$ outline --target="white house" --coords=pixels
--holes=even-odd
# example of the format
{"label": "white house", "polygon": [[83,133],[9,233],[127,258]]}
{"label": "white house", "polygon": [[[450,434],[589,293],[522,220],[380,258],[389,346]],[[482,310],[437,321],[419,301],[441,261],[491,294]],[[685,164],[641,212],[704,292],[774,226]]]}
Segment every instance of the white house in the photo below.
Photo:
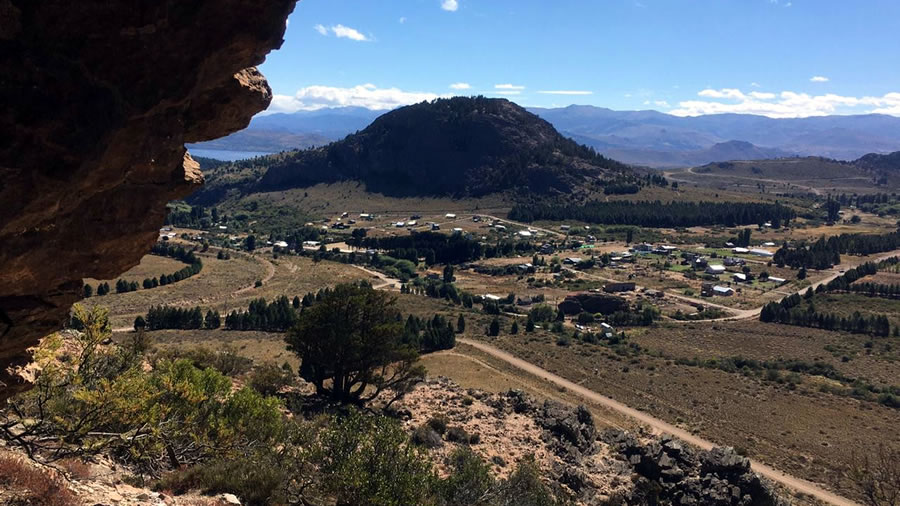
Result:
{"label": "white house", "polygon": [[767,257],[771,257],[774,256],[774,253],[770,251],[762,249],[752,249],[750,250],[750,254],[757,256]]}
{"label": "white house", "polygon": [[734,281],[739,282],[746,282],[747,278],[746,274],[740,273],[734,273],[732,277]]}
{"label": "white house", "polygon": [[518,235],[522,237],[532,237],[533,233],[529,231],[525,230],[522,230],[518,232]]}
{"label": "white house", "polygon": [[304,247],[317,248],[322,244],[318,241],[314,241],[308,240],[310,241],[304,241],[303,244]]}
{"label": "white house", "polygon": [[719,264],[717,265],[708,265],[706,269],[706,273],[716,275],[726,272],[726,269],[724,265]]}
{"label": "white house", "polygon": [[501,300],[501,297],[499,296],[494,295],[490,294],[485,294],[484,296],[483,294],[483,299],[497,302]]}
{"label": "white house", "polygon": [[746,248],[740,247],[734,247],[736,248],[732,248],[732,252],[736,254],[746,254],[750,252],[750,250]]}
{"label": "white house", "polygon": [[713,286],[713,294],[721,296],[730,296],[734,294],[734,290],[730,287],[718,286]]}
{"label": "white house", "polygon": [[762,245],[769,247],[773,247],[777,245],[773,242],[766,242]]}
{"label": "white house", "polygon": [[401,221],[399,221],[395,223],[395,227],[400,228],[404,227],[406,225],[405,222]]}
{"label": "white house", "polygon": [[769,276],[767,280],[773,282],[777,285],[781,285],[787,282],[787,280],[783,278],[771,276]]}
{"label": "white house", "polygon": [[506,230],[506,226],[497,224],[498,225],[494,225],[494,228],[498,230]]}
{"label": "white house", "polygon": [[367,220],[372,220],[373,218],[373,216],[371,214],[367,213],[361,213],[359,216],[360,219]]}
{"label": "white house", "polygon": [[275,241],[273,245],[280,248],[286,248],[288,247],[288,243],[285,241]]}
{"label": "white house", "polygon": [[445,218],[448,219],[456,219],[456,214],[451,213],[447,213],[446,215],[445,213]]}

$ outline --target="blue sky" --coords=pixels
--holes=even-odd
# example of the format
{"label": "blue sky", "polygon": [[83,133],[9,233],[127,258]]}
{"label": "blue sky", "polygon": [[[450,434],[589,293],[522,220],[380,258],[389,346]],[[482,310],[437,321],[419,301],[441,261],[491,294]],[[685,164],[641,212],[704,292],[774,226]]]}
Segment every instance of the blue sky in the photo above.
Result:
{"label": "blue sky", "polygon": [[450,94],[503,96],[525,106],[563,106],[575,103],[621,109],[654,109],[681,115],[738,112],[784,117],[877,112],[900,115],[900,0],[314,0],[301,0],[290,17],[282,49],[272,53],[261,67],[276,94],[270,112],[348,105],[382,109]]}

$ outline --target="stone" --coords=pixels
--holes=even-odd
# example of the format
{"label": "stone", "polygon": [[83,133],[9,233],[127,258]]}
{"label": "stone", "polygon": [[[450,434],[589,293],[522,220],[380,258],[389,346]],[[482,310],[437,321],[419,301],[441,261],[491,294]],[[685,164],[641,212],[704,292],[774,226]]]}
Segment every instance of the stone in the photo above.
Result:
{"label": "stone", "polygon": [[18,372],[32,360],[27,349],[62,325],[72,304],[82,298],[82,278],[112,279],[137,264],[155,242],[165,217],[165,203],[188,195],[204,181],[198,165],[187,152],[183,144],[216,138],[245,127],[254,114],[266,108],[273,97],[268,85],[256,68],[270,50],[280,47],[288,15],[296,0],[200,0],[193,2],[70,0],[27,2],[0,0],[0,76],[0,103],[5,104],[0,119],[0,247],[0,400],[28,387],[27,379]]}

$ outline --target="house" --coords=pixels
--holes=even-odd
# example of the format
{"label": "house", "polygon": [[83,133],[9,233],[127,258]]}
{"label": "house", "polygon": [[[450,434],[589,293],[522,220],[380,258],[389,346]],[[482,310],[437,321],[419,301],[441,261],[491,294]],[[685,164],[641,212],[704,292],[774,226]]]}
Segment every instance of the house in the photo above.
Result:
{"label": "house", "polygon": [[781,285],[785,283],[786,283],[787,280],[783,278],[771,276],[769,276],[767,281],[773,282],[777,285]]}
{"label": "house", "polygon": [[341,218],[347,218],[349,216],[348,212],[344,212],[341,214]]}
{"label": "house", "polygon": [[545,243],[541,245],[540,249],[540,253],[543,254],[551,254],[554,252],[554,248],[551,244],[547,243]]}
{"label": "house", "polygon": [[464,229],[456,227],[458,228],[453,228],[452,231],[455,234],[462,234]]}
{"label": "house", "polygon": [[506,230],[506,227],[503,225],[497,224],[493,226],[495,227],[494,228],[498,230]]}
{"label": "house", "polygon": [[762,244],[764,245],[763,246],[769,247],[773,247],[777,245],[773,242],[766,242]]}
{"label": "house", "polygon": [[678,250],[678,248],[674,246],[666,245],[661,245],[660,248],[665,251],[669,252],[673,252]]}
{"label": "house", "polygon": [[705,272],[708,274],[716,275],[724,273],[726,270],[725,266],[720,264],[714,265],[708,265]]}
{"label": "house", "polygon": [[712,289],[714,295],[723,296],[731,296],[734,294],[734,290],[730,287],[718,286],[714,286]]}
{"label": "house", "polygon": [[288,247],[288,243],[285,241],[277,241],[272,244],[276,247],[282,248],[286,248]]}
{"label": "house", "polygon": [[313,248],[317,248],[322,244],[318,241],[315,241],[310,240],[306,241],[303,241],[303,247]]}
{"label": "house", "polygon": [[567,265],[575,265],[580,264],[582,260],[580,258],[572,257],[568,257],[564,259],[563,263]]}
{"label": "house", "polygon": [[360,219],[370,221],[374,219],[373,215],[366,213],[361,213],[359,216]]}
{"label": "house", "polygon": [[736,254],[746,254],[750,252],[750,250],[746,248],[740,247],[734,247],[736,248],[732,248],[732,252]]}
{"label": "house", "polygon": [[641,243],[643,244],[636,245],[633,249],[634,251],[639,252],[649,252],[653,250],[653,246],[647,243]]}
{"label": "house", "polygon": [[445,213],[445,218],[448,219],[456,219],[456,214],[451,213],[447,213],[446,215]]}
{"label": "house", "polygon": [[410,220],[414,220],[413,221],[421,219],[421,215],[417,214],[412,214],[414,215],[410,216]]}
{"label": "house", "polygon": [[750,254],[757,256],[767,257],[771,257],[774,256],[774,253],[770,251],[762,249],[750,249]]}
{"label": "house", "polygon": [[636,286],[634,282],[617,282],[613,283],[608,283],[603,286],[603,290],[608,293],[623,292],[631,291],[635,290]]}
{"label": "house", "polygon": [[518,235],[522,237],[532,237],[533,233],[529,231],[525,230],[522,230],[518,232]]}
{"label": "house", "polygon": [[559,230],[566,231],[570,230],[571,227],[568,225],[561,225]]}
{"label": "house", "polygon": [[746,274],[740,273],[735,273],[731,276],[735,282],[746,282],[747,278]]}
{"label": "house", "polygon": [[434,231],[440,230],[440,225],[436,223],[432,223],[431,226],[431,230]]}
{"label": "house", "polygon": [[405,226],[405,222],[401,221],[397,222],[393,225],[397,228],[401,228]]}
{"label": "house", "polygon": [[417,221],[413,220],[414,221],[409,221],[405,224],[409,227],[413,227],[417,226]]}
{"label": "house", "polygon": [[218,228],[220,230],[227,230],[228,227],[224,225],[219,225]]}
{"label": "house", "polygon": [[494,295],[490,294],[487,294],[483,295],[483,300],[487,300],[497,302],[499,302],[502,298],[499,296]]}

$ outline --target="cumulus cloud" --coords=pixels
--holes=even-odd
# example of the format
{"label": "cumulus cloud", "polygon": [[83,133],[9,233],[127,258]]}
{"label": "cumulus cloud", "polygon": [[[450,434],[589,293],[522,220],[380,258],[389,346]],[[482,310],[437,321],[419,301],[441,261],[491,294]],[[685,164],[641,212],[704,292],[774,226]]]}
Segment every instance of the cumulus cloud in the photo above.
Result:
{"label": "cumulus cloud", "polygon": [[341,24],[334,25],[330,27],[326,27],[321,24],[316,24],[313,28],[320,34],[327,37],[330,33],[339,38],[347,38],[356,41],[370,41],[371,39],[354,28],[348,27]]}
{"label": "cumulus cloud", "polygon": [[494,88],[498,90],[524,90],[525,86],[520,85],[506,84],[496,84],[495,83]]}
{"label": "cumulus cloud", "polygon": [[594,93],[592,91],[582,90],[541,90],[537,92],[541,94],[558,95],[590,95]]}
{"label": "cumulus cloud", "polygon": [[815,82],[819,83],[824,82],[828,82],[829,78],[822,76],[814,76],[810,78],[810,82]]}
{"label": "cumulus cloud", "polygon": [[755,114],[776,118],[789,118],[830,115],[835,114],[853,114],[876,113],[896,115],[900,116],[900,93],[894,92],[879,97],[869,96],[857,97],[832,94],[814,95],[789,91],[774,93],[752,91],[747,94],[738,89],[723,88],[718,90],[708,88],[698,92],[698,96],[712,100],[692,100],[679,102],[678,107],[669,113],[680,116],[692,116],[727,113]]}
{"label": "cumulus cloud", "polygon": [[466,90],[471,89],[471,85],[467,83],[463,82],[459,82],[448,85],[450,88],[456,90]]}
{"label": "cumulus cloud", "polygon": [[346,88],[317,85],[302,88],[293,95],[274,95],[272,102],[266,113],[285,112],[289,113],[304,110],[315,110],[327,107],[333,107],[356,106],[376,110],[392,109],[401,106],[436,99],[439,95],[428,92],[406,91],[395,87],[387,88],[380,88],[373,84],[364,84]]}
{"label": "cumulus cloud", "polygon": [[441,7],[443,10],[452,12],[457,11],[458,7],[458,0],[442,0]]}

